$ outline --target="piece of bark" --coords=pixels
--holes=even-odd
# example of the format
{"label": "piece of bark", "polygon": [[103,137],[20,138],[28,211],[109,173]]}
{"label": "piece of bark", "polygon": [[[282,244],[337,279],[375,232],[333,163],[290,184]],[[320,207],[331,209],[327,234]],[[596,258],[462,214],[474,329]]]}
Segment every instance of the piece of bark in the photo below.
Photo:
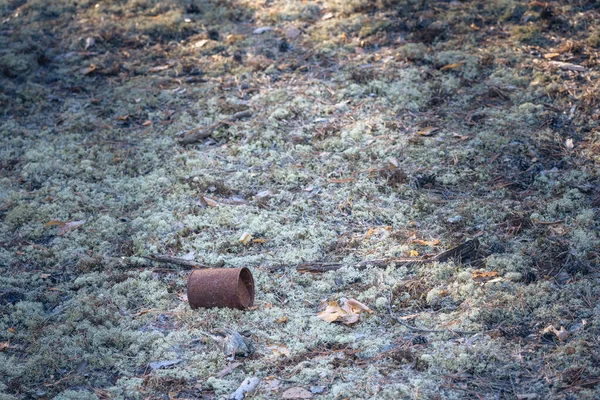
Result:
{"label": "piece of bark", "polygon": [[212,135],[215,130],[223,126],[228,125],[238,120],[252,116],[252,112],[250,110],[246,110],[237,113],[216,123],[209,125],[205,127],[201,127],[193,129],[187,132],[184,137],[179,140],[179,143],[183,145],[194,143]]}

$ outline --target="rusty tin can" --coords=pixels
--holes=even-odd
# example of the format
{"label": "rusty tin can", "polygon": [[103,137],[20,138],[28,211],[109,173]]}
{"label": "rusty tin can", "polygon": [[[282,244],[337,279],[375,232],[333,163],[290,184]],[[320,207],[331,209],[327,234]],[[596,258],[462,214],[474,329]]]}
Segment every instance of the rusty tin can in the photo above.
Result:
{"label": "rusty tin can", "polygon": [[192,309],[203,307],[205,308],[220,307],[235,308],[242,309],[250,307],[254,304],[254,298],[255,294],[253,277],[249,269],[245,268],[227,268],[195,270],[189,275],[187,285],[187,294],[189,303]]}

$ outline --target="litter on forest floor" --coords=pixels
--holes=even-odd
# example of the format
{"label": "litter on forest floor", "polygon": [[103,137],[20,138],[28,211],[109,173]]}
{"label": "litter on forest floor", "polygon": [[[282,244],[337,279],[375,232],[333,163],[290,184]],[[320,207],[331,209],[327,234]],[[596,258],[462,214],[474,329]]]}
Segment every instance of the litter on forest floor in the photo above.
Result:
{"label": "litter on forest floor", "polygon": [[310,399],[314,396],[313,395],[310,391],[301,387],[293,387],[288,389],[282,393],[282,399]]}
{"label": "litter on forest floor", "polygon": [[[443,262],[453,260],[457,262],[461,262],[467,259],[474,259],[479,247],[479,240],[476,238],[467,241],[457,246],[436,255],[431,255],[408,257],[395,257],[367,260],[363,261],[355,266],[359,269],[363,269],[369,266],[384,268],[392,264],[399,266],[410,266],[436,262]],[[318,262],[309,262],[296,265],[297,271],[302,272],[317,273],[338,270],[344,266],[340,263]],[[273,270],[281,268],[279,267],[274,267]]]}
{"label": "litter on forest floor", "polygon": [[219,346],[225,355],[229,357],[232,361],[237,357],[247,357],[255,353],[255,347],[249,338],[234,330],[226,328],[216,330],[210,333],[206,332],[201,332],[201,334],[215,341]]}
{"label": "litter on forest floor", "polygon": [[250,392],[254,391],[260,382],[260,378],[254,377],[246,378],[234,393],[227,397],[232,400],[243,400],[246,394]]}
{"label": "litter on forest floor", "polygon": [[542,332],[542,336],[550,333],[555,335],[561,343],[565,341],[569,338],[570,334],[568,330],[567,330],[562,326],[558,329],[551,325],[547,326]]}
{"label": "litter on forest floor", "polygon": [[248,268],[211,268],[193,271],[188,277],[187,290],[187,296],[191,308],[203,308],[222,307],[244,309],[251,307],[254,303],[255,292],[253,275]]}
{"label": "litter on forest floor", "polygon": [[247,118],[252,116],[252,112],[250,110],[246,110],[237,113],[216,123],[203,127],[196,128],[189,131],[178,142],[183,145],[194,143],[212,135],[213,132],[219,128],[225,126],[230,125],[231,123],[241,119]]}
{"label": "litter on forest floor", "polygon": [[78,228],[84,224],[86,220],[64,222],[57,220],[53,220],[45,224],[45,227],[58,226],[57,235],[62,236]]}
{"label": "litter on forest floor", "polygon": [[184,360],[180,359],[176,359],[174,360],[156,361],[148,364],[149,368],[152,370],[164,369],[172,367],[182,362]]}
{"label": "litter on forest floor", "polygon": [[349,299],[341,298],[341,305],[336,301],[328,301],[326,308],[316,315],[321,319],[327,322],[341,322],[346,325],[352,325],[358,322],[362,311],[372,314],[373,312],[370,308],[354,299]]}

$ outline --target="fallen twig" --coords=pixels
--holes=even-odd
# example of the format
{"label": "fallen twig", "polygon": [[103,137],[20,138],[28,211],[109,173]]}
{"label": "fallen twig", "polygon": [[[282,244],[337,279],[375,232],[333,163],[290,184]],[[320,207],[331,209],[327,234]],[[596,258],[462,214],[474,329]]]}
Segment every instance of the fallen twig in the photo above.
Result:
{"label": "fallen twig", "polygon": [[246,110],[237,113],[216,123],[209,125],[205,127],[201,127],[193,129],[187,132],[184,137],[179,140],[179,143],[183,145],[197,142],[207,137],[211,136],[214,131],[219,128],[223,126],[228,125],[238,120],[252,116],[252,112],[250,110]]}
{"label": "fallen twig", "polygon": [[[479,248],[479,240],[475,238],[434,256],[429,255],[418,257],[405,257],[387,258],[362,261],[357,265],[358,269],[363,269],[370,265],[377,267],[384,268],[393,263],[402,266],[411,266],[435,262],[443,262],[452,259],[462,260],[471,256]],[[297,265],[296,268],[299,272],[325,272],[339,269],[344,265],[337,263],[324,263],[315,262],[311,263],[305,263]]]}
{"label": "fallen twig", "polygon": [[344,264],[336,263],[314,262],[310,262],[308,263],[303,263],[296,266],[296,269],[301,272],[324,272],[337,270],[341,268]]}
{"label": "fallen twig", "polygon": [[201,264],[191,260],[187,260],[179,258],[163,255],[151,255],[149,256],[143,256],[143,258],[153,261],[163,263],[168,263],[186,267],[189,268],[209,268],[209,266]]}

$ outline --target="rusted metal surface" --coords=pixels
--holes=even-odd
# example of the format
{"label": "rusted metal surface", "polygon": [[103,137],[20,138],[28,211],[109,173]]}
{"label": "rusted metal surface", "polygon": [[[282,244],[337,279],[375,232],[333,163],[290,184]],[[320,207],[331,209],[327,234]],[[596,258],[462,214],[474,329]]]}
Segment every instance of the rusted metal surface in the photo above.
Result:
{"label": "rusted metal surface", "polygon": [[221,268],[217,269],[205,269],[193,271],[189,276],[187,286],[187,294],[189,303],[192,309],[203,307],[206,308],[218,307],[222,307],[244,309],[252,306],[254,302],[254,281],[251,273],[248,268]]}

